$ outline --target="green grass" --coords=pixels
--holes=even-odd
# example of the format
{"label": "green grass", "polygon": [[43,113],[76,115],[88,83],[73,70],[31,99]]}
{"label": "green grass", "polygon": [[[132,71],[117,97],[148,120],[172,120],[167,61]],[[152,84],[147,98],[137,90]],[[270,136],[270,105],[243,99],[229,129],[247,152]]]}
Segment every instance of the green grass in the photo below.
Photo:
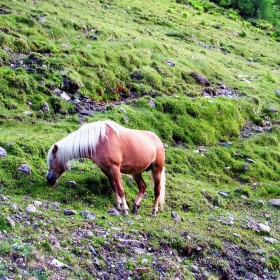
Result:
{"label": "green grass", "polygon": [[[279,157],[280,137],[279,125],[273,125],[272,129],[249,138],[242,138],[240,131],[248,121],[259,126],[266,122],[279,123],[279,115],[268,108],[273,107],[280,111],[279,98],[276,93],[280,86],[279,71],[279,43],[262,30],[243,21],[232,11],[222,11],[216,7],[210,9],[198,1],[191,1],[194,9],[184,4],[165,0],[149,1],[88,1],[86,5],[84,1],[16,1],[5,1],[1,8],[8,12],[0,15],[0,43],[0,146],[6,149],[8,156],[0,159],[0,193],[10,198],[11,203],[17,203],[23,209],[34,200],[48,202],[59,201],[62,207],[80,211],[88,208],[97,215],[95,224],[100,232],[114,230],[105,238],[102,234],[73,243],[72,233],[79,228],[88,226],[78,214],[72,220],[47,208],[42,215],[36,214],[29,219],[37,221],[40,231],[34,231],[33,227],[18,224],[12,229],[5,218],[18,212],[7,201],[0,201],[0,231],[10,234],[0,247],[0,277],[13,277],[6,267],[14,250],[10,245],[19,235],[22,239],[17,253],[28,261],[27,274],[45,280],[56,273],[50,268],[38,269],[39,257],[32,260],[32,253],[43,254],[46,258],[53,256],[72,267],[73,271],[64,271],[64,275],[77,279],[91,279],[93,265],[87,260],[87,245],[93,244],[100,255],[112,240],[119,227],[124,235],[148,236],[147,247],[156,253],[166,247],[183,259],[180,263],[171,257],[166,269],[167,276],[172,277],[178,272],[192,279],[191,267],[202,259],[212,264],[211,279],[219,279],[218,268],[230,269],[229,262],[216,257],[215,252],[221,253],[230,244],[242,250],[248,249],[258,260],[262,258],[255,253],[260,247],[266,252],[263,261],[266,270],[279,278],[279,243],[265,243],[262,235],[244,227],[247,218],[260,222],[268,221],[271,227],[270,237],[279,240],[278,221],[279,211],[266,203],[270,199],[280,197]],[[71,170],[62,175],[56,188],[50,188],[46,181],[46,155],[51,145],[80,126],[81,121],[72,104],[54,95],[52,88],[65,90],[63,82],[66,78],[74,84],[80,93],[107,107],[104,112],[85,117],[86,122],[111,119],[127,127],[154,131],[166,145],[166,168],[167,172],[166,205],[156,220],[151,219],[153,195],[149,174],[143,174],[148,186],[147,197],[142,203],[140,220],[133,216],[128,218],[107,216],[106,211],[114,205],[114,197],[104,174],[90,160],[74,161]],[[133,271],[139,279],[156,279],[159,275],[155,269],[139,272],[144,258],[148,266],[155,263],[152,252],[148,252],[135,259],[131,256],[127,257],[126,269]],[[238,93],[238,98],[219,97],[203,98],[204,89],[216,93],[221,83]],[[128,175],[122,177],[130,209],[138,188]],[[58,230],[61,247],[58,252],[44,235],[52,232],[54,226]],[[23,163],[28,163],[32,170],[30,178],[16,170]],[[192,77],[191,73],[202,75],[212,84],[206,88]],[[186,255],[189,247],[203,247],[203,254]],[[99,272],[107,266],[103,258],[93,260]],[[222,223],[232,214],[235,222],[231,227]],[[181,222],[172,221],[170,215],[173,210],[180,216]],[[49,104],[50,112],[40,111],[45,101]],[[130,254],[126,247],[120,250],[116,247],[117,254]],[[125,103],[116,105],[123,97],[134,97]],[[163,255],[158,261],[159,268],[166,265]],[[77,187],[69,187],[67,181],[77,181]],[[229,197],[222,197],[218,191],[229,191]],[[206,151],[202,153],[195,152],[199,146],[204,146]],[[68,92],[72,100],[77,97],[75,93]],[[183,236],[186,231],[191,235],[190,240]],[[32,242],[32,252],[25,246]],[[246,158],[252,159],[254,163],[247,163]],[[33,112],[29,117],[25,111]],[[229,140],[231,145],[223,146]]]}

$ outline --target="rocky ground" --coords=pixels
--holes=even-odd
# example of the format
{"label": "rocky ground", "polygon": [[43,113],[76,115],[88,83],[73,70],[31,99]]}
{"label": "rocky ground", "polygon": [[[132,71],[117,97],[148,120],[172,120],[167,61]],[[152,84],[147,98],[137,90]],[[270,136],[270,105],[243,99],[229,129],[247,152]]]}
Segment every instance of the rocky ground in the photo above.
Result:
{"label": "rocky ground", "polygon": [[[33,201],[25,197],[20,205],[7,196],[1,195],[0,200],[1,212],[6,214],[0,216],[0,238],[1,242],[0,251],[0,280],[17,279],[91,279],[89,275],[94,279],[188,279],[243,279],[254,280],[259,279],[276,280],[275,272],[263,262],[265,252],[261,250],[252,251],[223,238],[221,246],[223,250],[214,247],[204,238],[185,231],[181,235],[181,245],[162,238],[145,230],[135,230],[135,224],[152,222],[152,217],[131,216],[127,218],[122,217],[116,210],[110,209],[103,215],[95,215],[92,211],[84,210],[79,212],[69,209],[56,202]],[[268,242],[272,243],[278,241],[267,236],[270,230],[269,226],[248,220],[243,226],[255,231],[263,233]],[[225,217],[211,218],[212,229],[208,229],[211,233],[218,224],[230,226],[238,219],[229,215]],[[165,225],[157,230],[175,231],[171,224],[175,222],[187,226],[186,222],[173,211],[170,217],[170,225]],[[201,239],[199,244],[191,241]],[[236,234],[236,238],[242,240],[242,237]]]}

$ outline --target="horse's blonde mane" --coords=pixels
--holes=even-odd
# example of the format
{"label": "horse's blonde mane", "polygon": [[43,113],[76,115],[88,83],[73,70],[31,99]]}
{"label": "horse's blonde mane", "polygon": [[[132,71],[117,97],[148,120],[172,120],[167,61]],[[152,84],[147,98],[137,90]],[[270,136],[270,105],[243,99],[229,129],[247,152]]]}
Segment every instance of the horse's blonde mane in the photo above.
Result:
{"label": "horse's blonde mane", "polygon": [[75,158],[82,158],[94,152],[98,143],[100,137],[102,138],[106,137],[106,127],[108,126],[113,129],[116,134],[119,135],[120,131],[125,130],[125,128],[110,120],[105,121],[99,121],[86,124],[82,126],[76,131],[73,132],[58,142],[53,145],[50,149],[48,153],[47,159],[48,167],[49,165],[54,145],[58,145],[58,150],[56,155],[57,159],[60,163],[66,163]]}

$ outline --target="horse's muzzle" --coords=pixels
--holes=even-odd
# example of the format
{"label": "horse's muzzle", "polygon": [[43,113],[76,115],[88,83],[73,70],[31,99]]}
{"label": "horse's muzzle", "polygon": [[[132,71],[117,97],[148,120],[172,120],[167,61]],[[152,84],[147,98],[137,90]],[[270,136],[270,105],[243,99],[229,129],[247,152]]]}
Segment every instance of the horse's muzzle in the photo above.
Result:
{"label": "horse's muzzle", "polygon": [[56,182],[56,178],[55,174],[51,173],[48,173],[46,177],[49,184],[53,186],[54,185],[55,185],[57,181]]}

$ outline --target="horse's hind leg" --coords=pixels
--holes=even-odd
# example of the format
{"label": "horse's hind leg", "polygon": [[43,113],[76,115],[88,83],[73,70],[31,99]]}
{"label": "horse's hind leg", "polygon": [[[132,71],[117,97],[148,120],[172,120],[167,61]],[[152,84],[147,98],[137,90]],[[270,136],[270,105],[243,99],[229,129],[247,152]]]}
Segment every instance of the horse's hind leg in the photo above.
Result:
{"label": "horse's hind leg", "polygon": [[137,174],[132,175],[138,186],[139,190],[138,194],[134,202],[132,213],[137,214],[139,213],[140,202],[141,202],[143,195],[144,194],[147,187],[146,184],[143,179],[141,173]]}
{"label": "horse's hind leg", "polygon": [[161,180],[161,172],[158,170],[153,169],[152,172],[152,177],[154,188],[154,194],[155,198],[153,211],[152,212],[152,216],[156,216],[158,212],[159,196],[160,198],[161,184],[160,186]]}

